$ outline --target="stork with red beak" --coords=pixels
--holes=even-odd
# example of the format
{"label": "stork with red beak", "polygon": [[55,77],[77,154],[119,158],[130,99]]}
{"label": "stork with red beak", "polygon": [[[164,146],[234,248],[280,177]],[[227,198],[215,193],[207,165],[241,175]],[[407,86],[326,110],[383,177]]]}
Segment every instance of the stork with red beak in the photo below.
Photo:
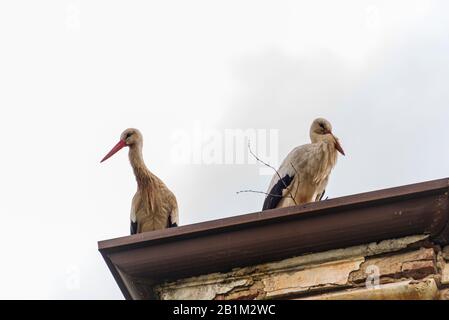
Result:
{"label": "stork with red beak", "polygon": [[337,161],[337,152],[345,155],[337,137],[333,136],[331,123],[324,118],[317,118],[312,124],[310,130],[310,138],[312,143],[299,146],[293,149],[287,156],[282,163],[278,171],[272,178],[263,206],[263,210],[297,205],[321,200],[328,182],[330,174]]}
{"label": "stork with red beak", "polygon": [[101,161],[105,161],[124,147],[129,147],[129,159],[135,175],[138,189],[132,200],[131,213],[131,234],[133,234],[173,227],[178,226],[178,209],[176,197],[158,177],[148,170],[144,162],[142,154],[143,138],[139,130],[132,128],[128,128],[121,135],[120,140],[112,149]]}

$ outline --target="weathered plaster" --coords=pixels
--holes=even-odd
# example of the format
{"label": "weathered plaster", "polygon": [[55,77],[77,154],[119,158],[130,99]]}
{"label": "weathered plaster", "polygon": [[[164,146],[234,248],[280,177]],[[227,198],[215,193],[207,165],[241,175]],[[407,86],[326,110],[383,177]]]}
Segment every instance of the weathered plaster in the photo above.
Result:
{"label": "weathered plaster", "polygon": [[305,300],[431,300],[439,298],[439,293],[437,285],[434,279],[428,279],[420,282],[414,281],[405,281],[387,284],[382,285],[378,287],[347,290],[315,296],[306,297]]}
{"label": "weathered plaster", "polygon": [[155,287],[155,292],[160,299],[252,299],[281,298],[293,295],[312,294],[317,291],[321,292],[330,289],[344,289],[355,285],[366,278],[366,267],[374,263],[379,264],[383,276],[397,275],[399,278],[401,273],[415,273],[419,270],[421,278],[436,267],[432,265],[434,258],[432,249],[424,249],[416,250],[411,253],[403,253],[387,257],[376,257],[383,254],[396,252],[404,249],[427,238],[424,234],[363,245],[294,257],[280,261],[253,266],[233,269],[232,271],[224,273],[216,273],[189,278],[159,285]]}

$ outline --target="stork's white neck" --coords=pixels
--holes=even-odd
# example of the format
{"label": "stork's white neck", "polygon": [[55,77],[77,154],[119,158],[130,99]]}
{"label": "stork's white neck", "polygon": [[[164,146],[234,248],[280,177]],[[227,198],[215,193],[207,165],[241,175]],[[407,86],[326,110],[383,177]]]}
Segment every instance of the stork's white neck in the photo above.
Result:
{"label": "stork's white neck", "polygon": [[311,132],[310,137],[312,143],[318,143],[328,141],[328,142],[333,141],[333,136],[330,134],[318,134],[314,132]]}
{"label": "stork's white neck", "polygon": [[338,152],[335,146],[335,139],[334,137],[330,135],[325,135],[329,137],[327,137],[321,141],[319,142],[322,146],[323,151],[327,154],[327,164],[326,164],[329,170],[331,170],[335,165],[337,161],[338,156]]}
{"label": "stork's white neck", "polygon": [[128,156],[132,167],[139,187],[147,186],[151,183],[152,179],[152,175],[146,166],[143,159],[142,151],[142,147],[137,145],[130,146]]}

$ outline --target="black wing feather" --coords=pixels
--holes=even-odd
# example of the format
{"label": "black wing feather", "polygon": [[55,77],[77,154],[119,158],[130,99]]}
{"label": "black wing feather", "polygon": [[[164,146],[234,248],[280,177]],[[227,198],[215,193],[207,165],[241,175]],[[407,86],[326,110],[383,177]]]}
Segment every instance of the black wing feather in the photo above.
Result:
{"label": "black wing feather", "polygon": [[276,208],[276,207],[282,198],[282,193],[285,188],[289,186],[293,179],[293,176],[290,176],[287,174],[275,184],[269,192],[265,199],[262,210],[266,210]]}
{"label": "black wing feather", "polygon": [[137,234],[137,221],[135,222],[134,223],[131,219],[130,230],[131,235],[136,234]]}
{"label": "black wing feather", "polygon": [[170,223],[169,228],[176,227],[178,226],[177,223]]}
{"label": "black wing feather", "polygon": [[170,215],[168,219],[168,228],[176,227],[178,226],[176,222],[172,222],[172,216]]}

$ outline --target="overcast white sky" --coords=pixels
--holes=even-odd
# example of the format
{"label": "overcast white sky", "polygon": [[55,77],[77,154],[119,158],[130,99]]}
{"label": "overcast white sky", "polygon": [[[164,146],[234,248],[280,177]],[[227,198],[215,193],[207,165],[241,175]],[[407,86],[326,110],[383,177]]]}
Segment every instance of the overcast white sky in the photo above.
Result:
{"label": "overcast white sky", "polygon": [[248,188],[265,191],[271,177],[260,175],[258,165],[233,165],[175,164],[170,155],[174,144],[173,133],[181,131],[193,139],[195,126],[221,133],[226,129],[278,129],[280,159],[294,147],[307,142],[310,123],[317,115],[330,119],[347,153],[335,167],[327,192],[334,197],[449,176],[449,154],[447,121],[449,117],[449,35],[448,4],[444,1],[260,1],[110,1],[87,0],[21,1],[0,1],[0,130],[2,154],[0,169],[0,232],[2,257],[0,267],[0,298],[52,298],[123,299],[120,292],[97,250],[97,241],[129,234],[130,201],[137,187],[124,150],[100,166],[99,161],[117,141],[121,132],[128,127],[138,127],[145,136],[144,154],[148,167],[166,182],[179,199],[181,225],[257,211],[263,204],[263,196],[252,194],[235,195],[236,191]]}

